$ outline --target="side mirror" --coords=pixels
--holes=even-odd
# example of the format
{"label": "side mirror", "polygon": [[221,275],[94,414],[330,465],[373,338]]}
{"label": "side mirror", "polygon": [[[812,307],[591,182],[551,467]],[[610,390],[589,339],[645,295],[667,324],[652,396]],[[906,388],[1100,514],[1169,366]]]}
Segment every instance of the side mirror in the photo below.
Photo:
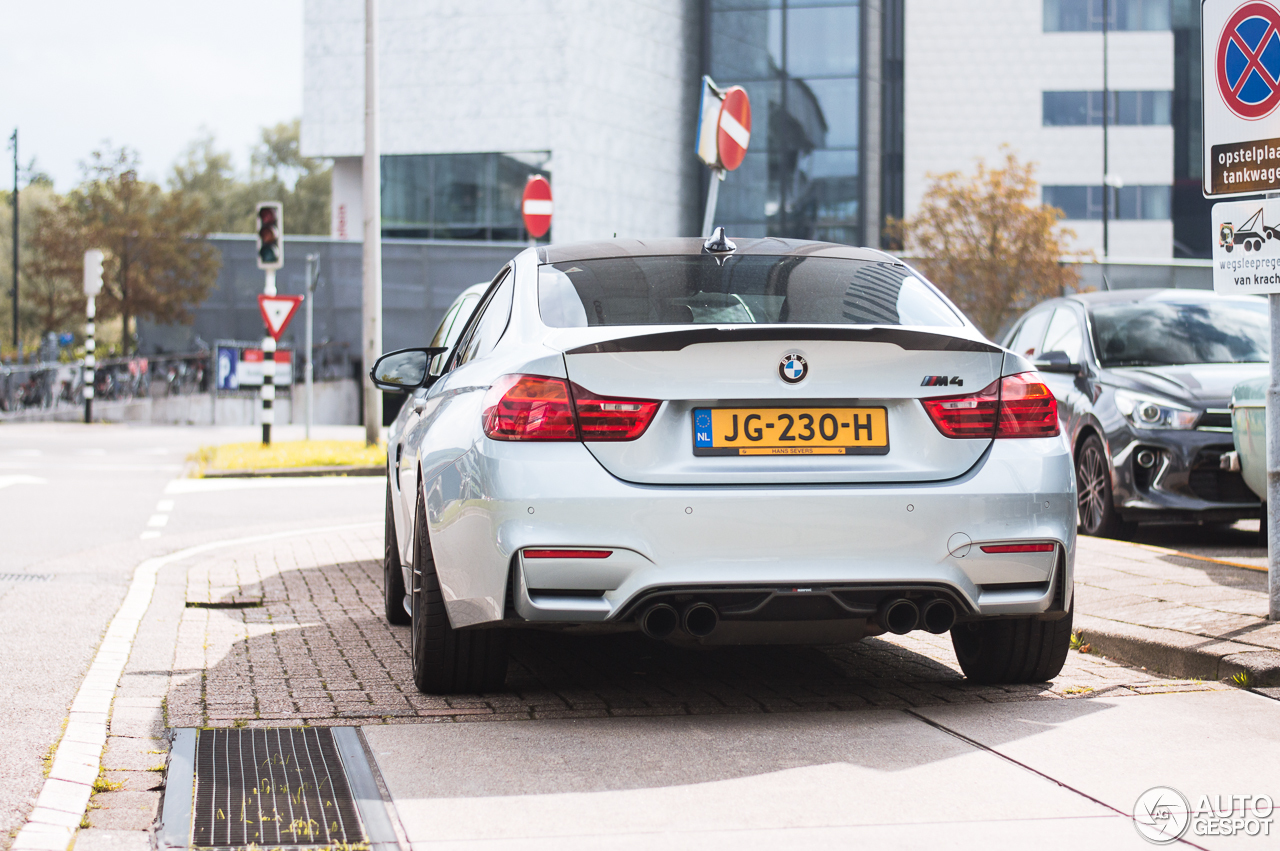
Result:
{"label": "side mirror", "polygon": [[409,392],[424,385],[428,379],[428,368],[434,356],[448,350],[444,348],[431,347],[405,349],[383,355],[375,362],[370,374],[371,381],[378,389],[389,392]]}
{"label": "side mirror", "polygon": [[1055,350],[1041,353],[1040,359],[1035,362],[1035,367],[1042,372],[1078,374],[1082,371],[1080,365],[1072,362],[1066,352]]}

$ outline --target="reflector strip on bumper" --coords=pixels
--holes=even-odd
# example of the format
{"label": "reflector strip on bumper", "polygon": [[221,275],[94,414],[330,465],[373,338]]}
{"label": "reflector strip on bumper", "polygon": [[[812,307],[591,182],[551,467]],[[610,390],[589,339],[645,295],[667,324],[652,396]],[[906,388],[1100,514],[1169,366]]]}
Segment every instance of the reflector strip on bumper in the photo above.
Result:
{"label": "reflector strip on bumper", "polygon": [[1013,553],[1028,553],[1051,552],[1055,550],[1056,545],[1051,543],[1027,543],[1021,544],[984,545],[980,547],[983,552],[990,554]]}

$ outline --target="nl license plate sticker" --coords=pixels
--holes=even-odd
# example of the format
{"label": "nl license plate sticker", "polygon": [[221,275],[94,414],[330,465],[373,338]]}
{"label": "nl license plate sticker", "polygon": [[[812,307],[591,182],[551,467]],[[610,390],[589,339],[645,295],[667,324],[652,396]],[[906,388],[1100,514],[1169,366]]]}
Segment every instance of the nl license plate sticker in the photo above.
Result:
{"label": "nl license plate sticker", "polygon": [[881,407],[863,407],[815,408],[789,407],[785,408],[699,408],[693,410],[693,454],[702,456],[721,455],[824,455],[888,454],[889,449],[886,408]]}

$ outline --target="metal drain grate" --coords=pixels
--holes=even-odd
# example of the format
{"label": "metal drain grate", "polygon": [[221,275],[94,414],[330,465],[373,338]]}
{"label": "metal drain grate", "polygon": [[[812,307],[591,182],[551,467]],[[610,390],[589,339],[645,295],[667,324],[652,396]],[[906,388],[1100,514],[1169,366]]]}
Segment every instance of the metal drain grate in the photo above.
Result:
{"label": "metal drain grate", "polygon": [[357,845],[367,840],[331,731],[327,728],[201,729],[196,744],[192,845],[205,848]]}
{"label": "metal drain grate", "polygon": [[0,573],[0,582],[40,582],[52,580],[53,576],[49,574],[4,573]]}

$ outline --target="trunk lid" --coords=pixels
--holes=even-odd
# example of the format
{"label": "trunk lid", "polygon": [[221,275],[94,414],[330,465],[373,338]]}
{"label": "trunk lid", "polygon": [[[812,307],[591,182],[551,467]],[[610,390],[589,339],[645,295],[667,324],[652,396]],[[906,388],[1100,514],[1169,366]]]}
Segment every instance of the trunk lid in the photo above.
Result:
{"label": "trunk lid", "polygon": [[[786,484],[928,482],[960,477],[976,463],[990,444],[990,439],[952,439],[940,434],[918,399],[976,393],[1000,377],[1004,352],[991,344],[964,336],[905,328],[710,326],[672,330],[649,329],[636,336],[608,338],[565,348],[568,379],[601,396],[664,400],[653,421],[640,439],[623,442],[587,441],[586,446],[608,471],[622,480],[646,484]],[[734,409],[742,413],[738,428],[750,412],[797,408],[815,418],[832,409],[831,429],[843,413],[869,418],[873,409],[883,410],[874,423],[887,428],[887,446],[865,446],[857,454],[737,454],[732,448],[717,454],[695,454],[695,411]],[[792,384],[782,377],[783,358],[799,354],[807,373]],[[762,445],[782,445],[773,437],[792,425],[777,419],[777,430],[766,433],[767,419],[752,423]],[[714,421],[724,426],[720,438],[727,437],[733,415],[727,410]],[[816,423],[796,424],[796,434],[811,433]]]}

